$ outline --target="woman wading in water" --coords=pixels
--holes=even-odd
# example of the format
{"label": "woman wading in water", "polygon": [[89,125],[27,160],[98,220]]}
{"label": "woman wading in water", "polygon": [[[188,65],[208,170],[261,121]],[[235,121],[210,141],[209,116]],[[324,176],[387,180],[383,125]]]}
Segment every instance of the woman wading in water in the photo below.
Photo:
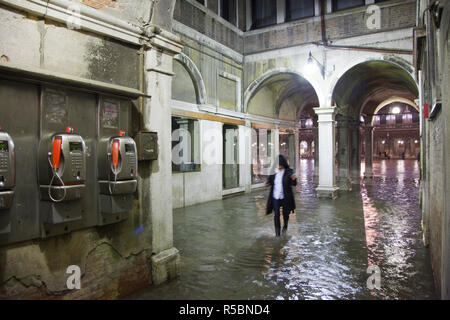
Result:
{"label": "woman wading in water", "polygon": [[267,202],[266,214],[270,214],[274,211],[274,217],[275,233],[277,237],[280,236],[281,227],[280,222],[280,208],[283,207],[283,216],[284,224],[282,232],[284,234],[287,230],[289,218],[289,214],[295,210],[295,202],[292,187],[297,185],[297,180],[293,170],[289,166],[286,159],[283,155],[279,155],[279,165],[274,175],[270,175],[266,184],[271,186],[269,196]]}

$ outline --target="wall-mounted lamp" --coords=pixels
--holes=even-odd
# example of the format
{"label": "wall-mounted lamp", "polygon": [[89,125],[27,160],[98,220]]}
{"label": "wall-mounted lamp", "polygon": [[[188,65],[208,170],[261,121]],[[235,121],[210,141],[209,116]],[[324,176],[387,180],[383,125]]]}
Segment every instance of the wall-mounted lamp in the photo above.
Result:
{"label": "wall-mounted lamp", "polygon": [[322,78],[325,78],[325,68],[317,59],[313,57],[311,52],[309,52],[309,56],[307,60],[307,63],[305,69],[306,70],[308,74],[312,74],[316,71],[315,66],[319,68],[320,72],[321,72]]}

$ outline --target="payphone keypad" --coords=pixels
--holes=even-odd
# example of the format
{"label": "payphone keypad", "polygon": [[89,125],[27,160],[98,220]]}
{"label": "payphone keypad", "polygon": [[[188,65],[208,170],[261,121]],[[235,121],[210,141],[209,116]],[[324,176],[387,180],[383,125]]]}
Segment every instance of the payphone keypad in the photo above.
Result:
{"label": "payphone keypad", "polygon": [[7,151],[1,150],[0,151],[0,172],[7,172],[9,167],[9,155]]}
{"label": "payphone keypad", "polygon": [[136,161],[136,157],[135,146],[130,144],[126,144],[125,146],[126,152],[130,166],[130,171],[131,169],[130,175],[134,175],[136,171],[136,167],[135,165]]}
{"label": "payphone keypad", "polygon": [[74,177],[78,177],[83,168],[83,157],[82,153],[74,152],[72,152],[71,155],[72,176]]}

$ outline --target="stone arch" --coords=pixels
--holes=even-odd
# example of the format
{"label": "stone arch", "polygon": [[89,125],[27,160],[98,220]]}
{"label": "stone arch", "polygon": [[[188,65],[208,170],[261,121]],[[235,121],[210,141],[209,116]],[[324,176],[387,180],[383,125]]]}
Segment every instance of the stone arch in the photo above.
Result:
{"label": "stone arch", "polygon": [[315,92],[318,98],[320,106],[322,103],[322,96],[320,86],[314,81],[302,73],[292,69],[288,68],[279,68],[275,69],[269,70],[259,77],[252,82],[246,89],[244,93],[244,100],[243,109],[244,113],[248,113],[248,107],[249,103],[252,98],[257,92],[261,87],[262,84],[271,77],[283,74],[290,74],[298,76],[305,80],[311,85]]}
{"label": "stone arch", "polygon": [[414,69],[412,65],[406,61],[398,57],[394,56],[373,56],[371,57],[360,57],[351,61],[339,72],[335,74],[330,83],[325,100],[326,106],[332,106],[333,102],[333,95],[335,91],[337,85],[344,75],[353,68],[358,65],[370,62],[380,61],[389,63],[398,67],[402,69],[407,72],[415,83],[418,88],[417,80],[415,80],[414,73]]}
{"label": "stone arch", "polygon": [[[408,105],[412,107],[417,111],[420,113],[420,110],[418,106],[412,101],[408,99],[400,97],[393,97],[388,99],[387,99],[378,105],[373,113],[374,115],[378,113],[382,108],[392,103],[396,102],[400,102]],[[372,116],[368,119],[373,126],[373,116]]]}
{"label": "stone arch", "polygon": [[201,74],[194,62],[184,53],[180,53],[176,55],[175,54],[174,59],[181,63],[185,68],[189,74],[193,82],[196,95],[197,103],[201,105],[206,103],[207,99],[206,88]]}
{"label": "stone arch", "polygon": [[374,112],[374,114],[375,114],[385,106],[394,102],[399,102],[407,104],[414,108],[419,112],[420,112],[419,107],[412,101],[408,99],[400,97],[392,97],[380,103],[376,108]]}

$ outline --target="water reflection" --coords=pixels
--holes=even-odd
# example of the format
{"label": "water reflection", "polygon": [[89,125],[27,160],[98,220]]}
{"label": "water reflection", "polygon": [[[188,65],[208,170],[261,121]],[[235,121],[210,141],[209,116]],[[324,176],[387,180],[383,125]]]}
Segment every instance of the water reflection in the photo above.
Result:
{"label": "water reflection", "polygon": [[[435,298],[428,253],[421,243],[420,212],[418,204],[418,167],[416,162],[405,160],[401,165],[392,159],[374,163],[374,178],[372,183],[363,183],[359,192],[342,192],[336,201],[315,198],[313,172],[314,166],[312,161],[302,159],[296,196],[297,210],[290,218],[288,234],[280,238],[274,238],[273,215],[265,216],[266,190],[194,206],[174,211],[174,241],[181,254],[181,277],[158,287],[151,287],[131,297],[138,299],[415,299]],[[379,265],[382,277],[381,290],[368,290],[366,283],[368,276],[366,270],[369,265]]]}
{"label": "water reflection", "polygon": [[368,266],[377,265],[381,256],[379,246],[377,241],[378,233],[377,228],[379,224],[378,212],[368,194],[364,181],[361,188],[361,193],[363,205],[364,219],[366,241],[366,245],[368,250]]}

